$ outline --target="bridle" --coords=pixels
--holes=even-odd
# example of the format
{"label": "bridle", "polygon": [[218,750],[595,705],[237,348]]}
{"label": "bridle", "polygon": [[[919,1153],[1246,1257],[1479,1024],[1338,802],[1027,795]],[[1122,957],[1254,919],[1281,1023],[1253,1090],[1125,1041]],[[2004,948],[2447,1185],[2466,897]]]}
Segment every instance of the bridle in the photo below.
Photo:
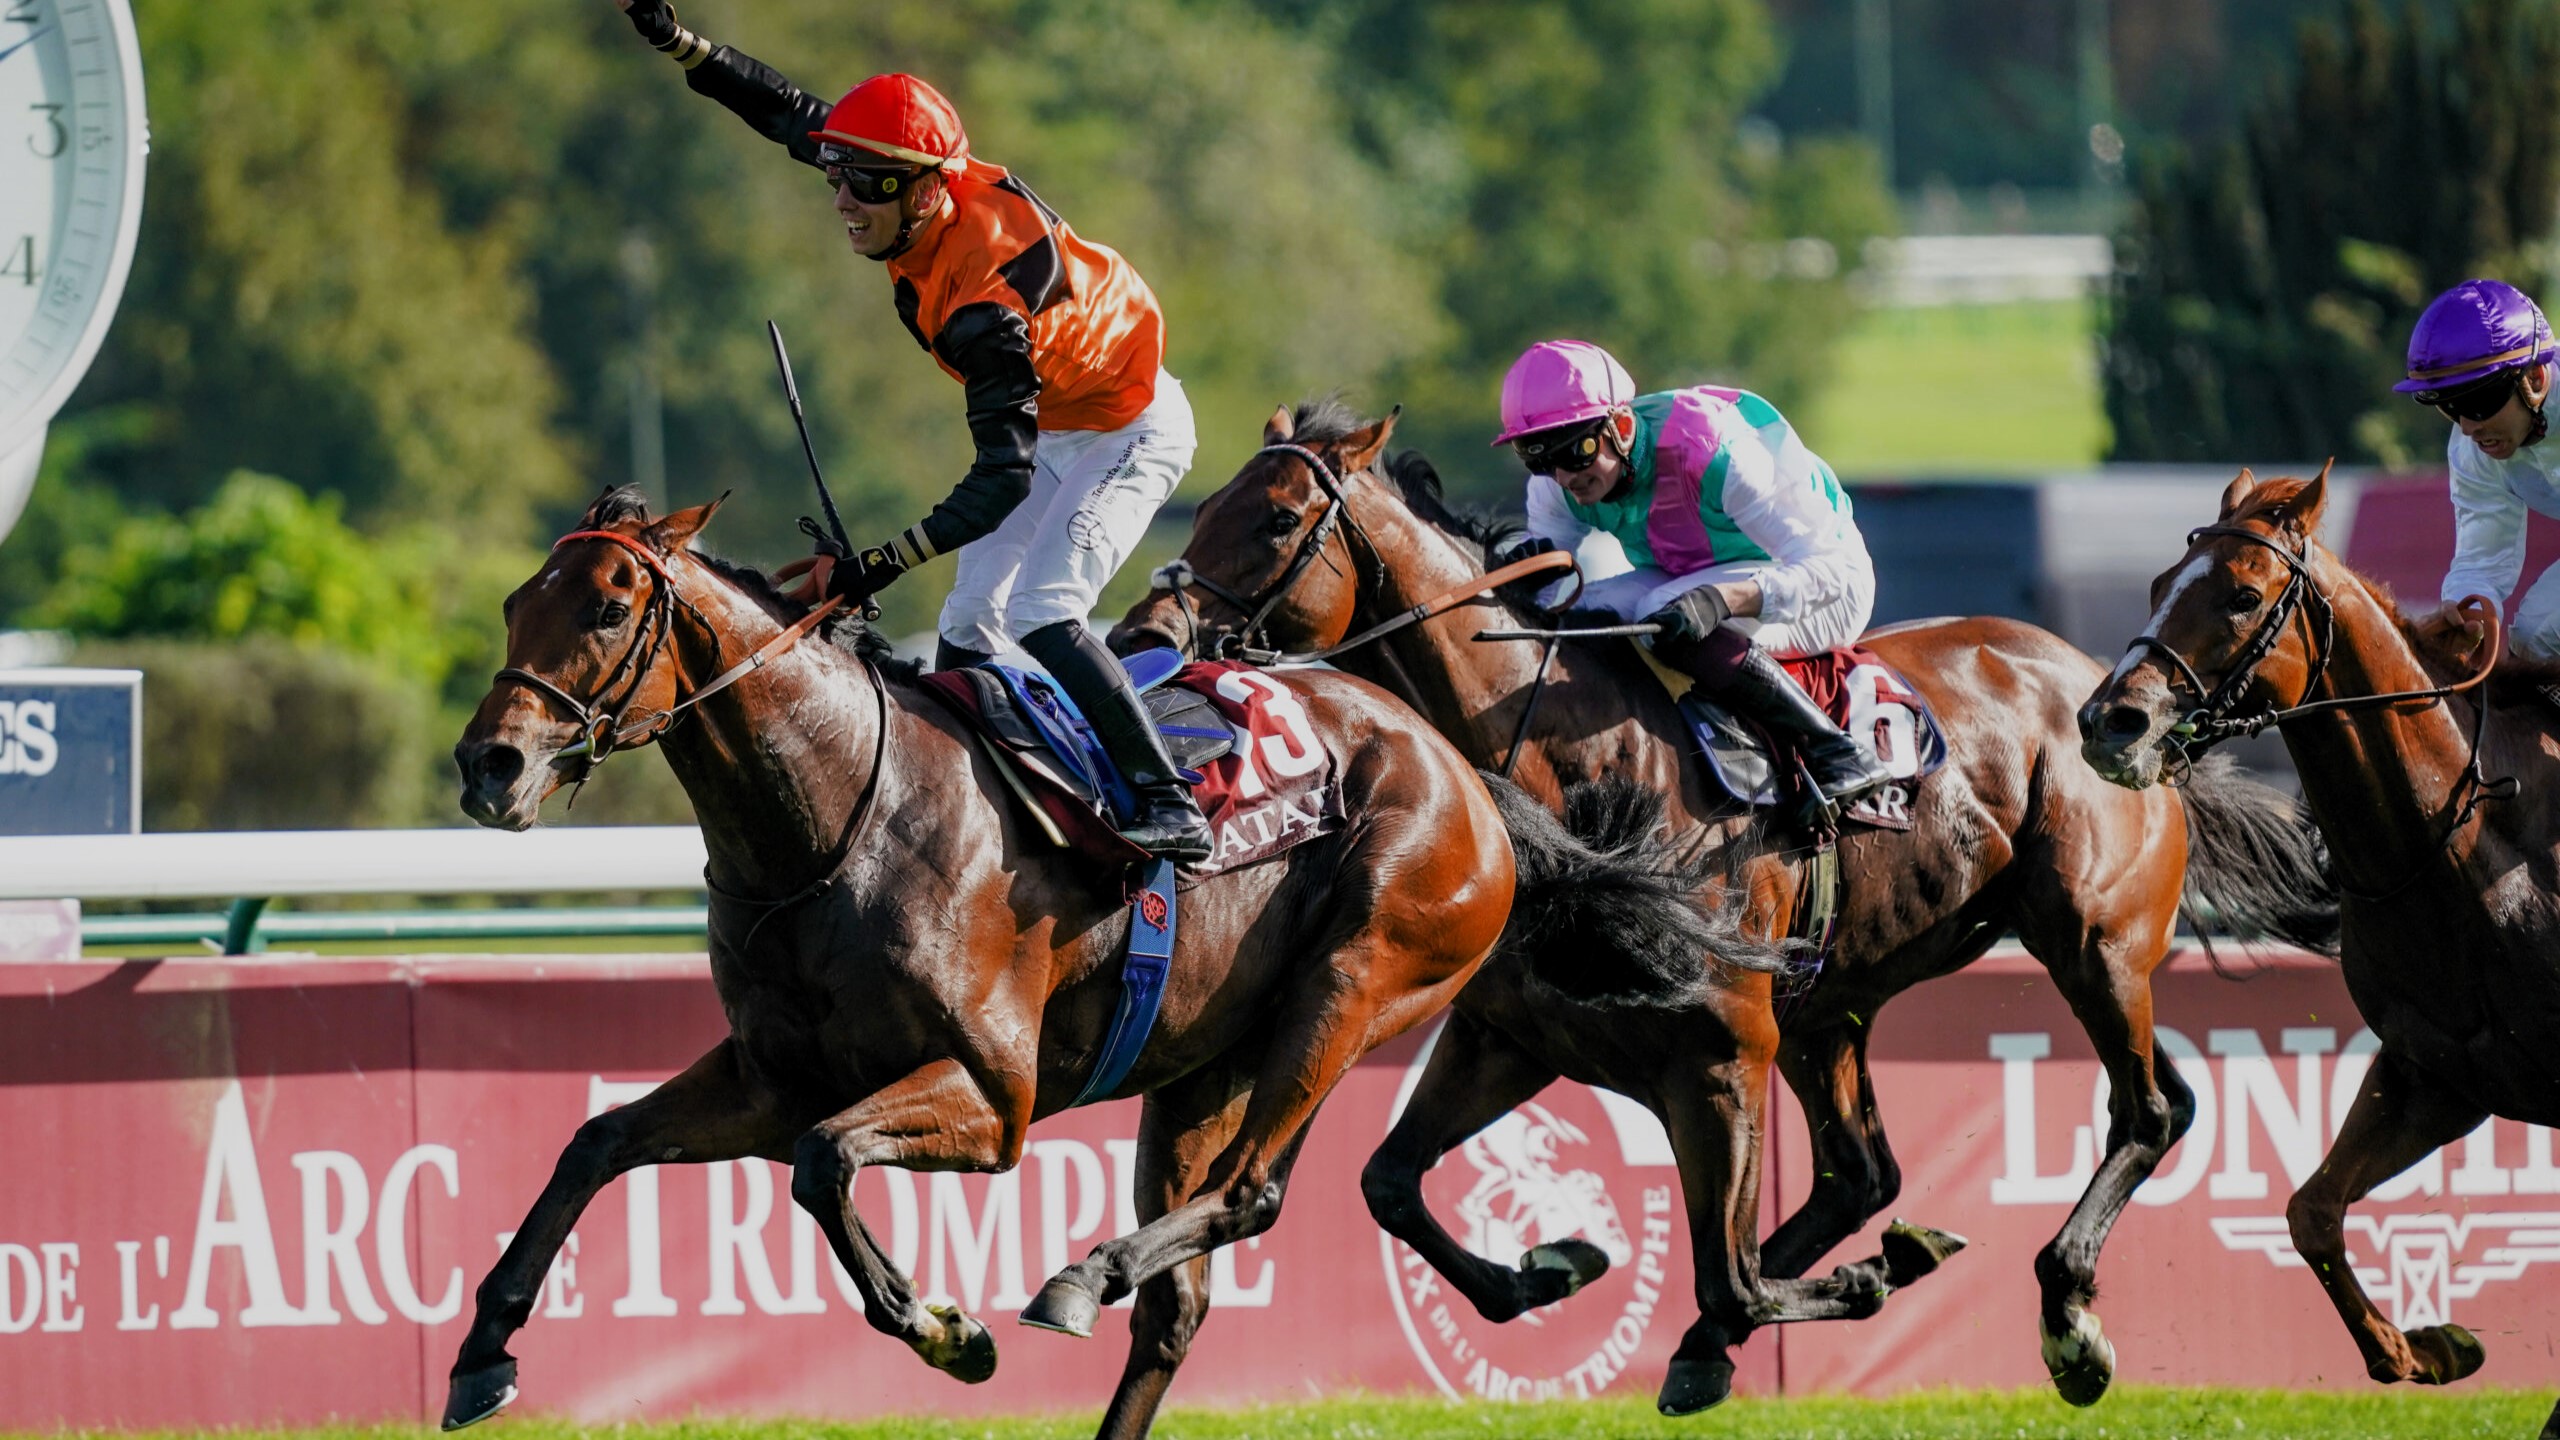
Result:
{"label": "bridle", "polygon": [[[1317,451],[1291,442],[1263,446],[1251,459],[1277,454],[1294,456],[1306,464],[1330,504],[1304,536],[1277,578],[1249,597],[1195,571],[1186,560],[1178,558],[1151,574],[1151,588],[1173,592],[1195,638],[1200,630],[1197,608],[1188,592],[1196,587],[1247,616],[1244,627],[1219,638],[1219,658],[1245,658],[1260,663],[1299,663],[1318,656],[1288,656],[1270,647],[1265,624],[1270,614],[1324,552],[1337,528],[1345,524],[1369,552],[1372,571],[1383,568],[1378,547],[1351,513],[1347,496],[1333,468]],[[1371,585],[1355,552],[1351,557],[1355,585]]]}
{"label": "bridle", "polygon": [[[584,759],[581,781],[616,750],[651,743],[661,737],[683,714],[787,650],[842,606],[842,597],[831,598],[812,610],[744,660],[664,710],[631,724],[624,720],[673,634],[674,613],[679,606],[694,617],[713,641],[715,661],[721,656],[719,630],[679,593],[664,559],[651,547],[620,531],[588,529],[565,533],[552,547],[554,551],[580,540],[602,540],[621,546],[638,559],[653,582],[631,645],[589,698],[582,700],[551,679],[514,665],[496,671],[492,684],[520,683],[553,701],[575,721],[583,738],[556,753],[553,759]],[[604,697],[620,686],[620,699],[608,705]]]}
{"label": "bridle", "polygon": [[[570,532],[554,542],[553,551],[579,540],[604,540],[629,549],[655,581],[631,647],[598,687],[594,700],[581,700],[550,679],[513,665],[497,672],[493,683],[518,682],[554,701],[578,723],[584,737],[553,758],[583,757],[580,783],[615,750],[658,740],[687,712],[790,649],[844,605],[843,596],[829,597],[745,658],[671,706],[633,725],[623,719],[671,636],[675,609],[679,606],[694,616],[713,640],[715,661],[720,657],[720,633],[694,604],[680,596],[664,559],[648,545],[619,531],[593,529]],[[760,913],[737,943],[742,950],[767,920],[790,906],[817,895],[835,883],[870,811],[886,766],[889,721],[886,692],[874,674],[871,687],[880,705],[870,770],[828,856],[811,881],[779,899],[766,900],[735,894],[714,883],[706,866],[705,885],[714,896]],[[601,699],[619,684],[625,685],[619,702],[609,706]]]}
{"label": "bridle", "polygon": [[1262,665],[1318,663],[1354,651],[1397,631],[1429,619],[1519,579],[1551,571],[1580,570],[1571,554],[1555,550],[1504,565],[1423,601],[1331,646],[1305,652],[1282,652],[1271,647],[1266,630],[1267,618],[1324,550],[1338,522],[1346,523],[1368,553],[1370,573],[1364,575],[1356,552],[1352,557],[1354,586],[1374,590],[1383,583],[1384,553],[1351,512],[1349,498],[1333,468],[1317,452],[1294,443],[1266,445],[1254,455],[1289,454],[1307,464],[1330,503],[1277,578],[1250,597],[1197,572],[1187,560],[1176,559],[1151,574],[1151,588],[1173,593],[1195,641],[1201,629],[1198,608],[1187,592],[1196,587],[1248,617],[1243,628],[1219,637],[1216,658],[1238,658]]}
{"label": "bridle", "polygon": [[[2289,572],[2283,588],[2218,685],[2208,688],[2195,668],[2169,644],[2146,632],[2127,645],[2127,656],[2147,650],[2165,659],[2199,703],[2160,741],[2174,758],[2163,768],[2163,783],[2180,786],[2208,750],[2230,738],[2252,736],[2302,715],[2419,702],[2436,703],[2485,683],[2499,656],[2501,638],[2494,609],[2485,616],[2489,629],[2483,662],[2470,678],[2440,686],[2309,701],[2237,716],[2232,711],[2298,611],[2304,619],[2311,651],[2300,695],[2309,696],[2324,678],[2335,644],[2335,607],[2310,574],[2308,536],[2299,554],[2259,530],[2216,524],[2191,531],[2186,538],[2190,549],[2205,535],[2232,538],[2264,548],[2283,562]],[[2514,796],[2520,783],[2513,776],[2489,780],[2479,762],[2488,704],[2476,703],[2464,772],[2453,793],[2463,798],[2431,853],[2441,853],[2486,801]],[[2363,900],[2391,899],[2426,871],[2414,866],[2410,875],[2390,891],[2367,895],[2341,884],[2341,892]]]}

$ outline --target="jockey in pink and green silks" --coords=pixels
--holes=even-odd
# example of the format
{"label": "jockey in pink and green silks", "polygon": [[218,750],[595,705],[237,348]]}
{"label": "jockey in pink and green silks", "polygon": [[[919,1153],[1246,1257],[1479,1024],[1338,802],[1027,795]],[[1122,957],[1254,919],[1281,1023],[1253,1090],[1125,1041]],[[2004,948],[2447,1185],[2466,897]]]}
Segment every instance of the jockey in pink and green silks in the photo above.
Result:
{"label": "jockey in pink and green silks", "polygon": [[1510,444],[1528,470],[1528,539],[1507,558],[1575,546],[1596,532],[1614,536],[1633,569],[1590,584],[1583,602],[1663,627],[1650,643],[1657,658],[1693,677],[1707,695],[1801,745],[1816,786],[1835,804],[1889,781],[1885,766],[1836,726],[1771,657],[1809,654],[1849,644],[1864,630],[1874,606],[1874,572],[1848,498],[1832,472],[1769,402],[1747,391],[1705,386],[1640,395],[1624,367],[1596,344],[1561,339],[1531,346],[1503,382],[1501,444]]}

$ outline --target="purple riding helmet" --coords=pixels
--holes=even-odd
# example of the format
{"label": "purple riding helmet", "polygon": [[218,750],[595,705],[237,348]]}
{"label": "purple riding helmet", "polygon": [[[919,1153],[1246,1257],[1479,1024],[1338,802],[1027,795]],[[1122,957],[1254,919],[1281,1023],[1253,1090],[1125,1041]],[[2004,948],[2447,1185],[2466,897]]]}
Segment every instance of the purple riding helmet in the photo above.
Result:
{"label": "purple riding helmet", "polygon": [[2447,290],[2428,306],[2414,328],[2407,350],[2407,377],[2392,388],[2424,404],[2437,405],[2449,394],[2464,391],[2487,380],[2551,361],[2560,352],[2551,327],[2538,305],[2513,286],[2493,279],[2470,279]]}

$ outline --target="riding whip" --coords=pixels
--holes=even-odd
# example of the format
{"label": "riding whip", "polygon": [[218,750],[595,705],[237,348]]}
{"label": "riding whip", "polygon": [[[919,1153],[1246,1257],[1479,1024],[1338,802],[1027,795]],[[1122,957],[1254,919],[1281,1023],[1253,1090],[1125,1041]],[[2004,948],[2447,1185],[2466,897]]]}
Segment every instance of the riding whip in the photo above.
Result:
{"label": "riding whip", "polygon": [[[848,559],[854,552],[816,457],[795,377],[778,324],[768,320],[768,331],[787,398],[822,509],[835,546],[837,559]],[[819,534],[813,522],[804,516],[800,522],[802,530],[823,546],[828,538]]]}

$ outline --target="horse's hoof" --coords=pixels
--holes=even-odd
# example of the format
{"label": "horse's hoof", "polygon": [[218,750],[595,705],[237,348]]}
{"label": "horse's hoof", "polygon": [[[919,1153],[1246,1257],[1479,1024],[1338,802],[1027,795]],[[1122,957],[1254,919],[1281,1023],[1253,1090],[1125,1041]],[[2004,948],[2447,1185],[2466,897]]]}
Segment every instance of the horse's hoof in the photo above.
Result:
{"label": "horse's hoof", "polygon": [[1568,1239],[1537,1246],[1524,1253],[1518,1263],[1518,1272],[1527,1280],[1533,1306],[1555,1303],[1570,1296],[1607,1273],[1611,1263],[1607,1253],[1595,1244],[1579,1239]]}
{"label": "horse's hoof", "polygon": [[980,1384],[993,1377],[997,1364],[997,1351],[992,1335],[985,1325],[955,1306],[931,1306],[928,1311],[941,1321],[942,1333],[937,1342],[916,1348],[928,1364],[967,1384]]}
{"label": "horse's hoof", "polygon": [[1970,1244],[1963,1236],[1897,1219],[1889,1227],[1882,1240],[1881,1253],[1886,1263],[1888,1282],[1897,1289],[1935,1272],[1948,1259]]}
{"label": "horse's hoof", "polygon": [[1729,1359],[1721,1358],[1705,1361],[1676,1357],[1670,1363],[1666,1378],[1657,1398],[1658,1411],[1669,1418],[1697,1414],[1730,1398],[1735,1367]]}
{"label": "horse's hoof", "polygon": [[2480,1370],[2485,1362],[2485,1348],[2467,1328],[2455,1324],[2445,1324],[2408,1332],[2407,1340],[2420,1365],[2411,1379],[2420,1384],[2449,1384],[2466,1378]]}
{"label": "horse's hoof", "polygon": [[2076,1311],[2070,1332],[2060,1335],[2042,1333],[2042,1356],[2059,1394],[2069,1404],[2084,1407],[2095,1404],[2106,1393],[2115,1371],[2115,1353],[2111,1342],[2107,1340],[2097,1317],[2091,1311]]}
{"label": "horse's hoof", "polygon": [[1100,1310],[1099,1300],[1083,1288],[1061,1276],[1049,1281],[1019,1317],[1022,1324],[1079,1338],[1090,1338]]}
{"label": "horse's hoof", "polygon": [[443,1431],[458,1430],[493,1417],[517,1397],[517,1361],[509,1356],[495,1364],[466,1374],[456,1373],[449,1381],[448,1402],[441,1421]]}

